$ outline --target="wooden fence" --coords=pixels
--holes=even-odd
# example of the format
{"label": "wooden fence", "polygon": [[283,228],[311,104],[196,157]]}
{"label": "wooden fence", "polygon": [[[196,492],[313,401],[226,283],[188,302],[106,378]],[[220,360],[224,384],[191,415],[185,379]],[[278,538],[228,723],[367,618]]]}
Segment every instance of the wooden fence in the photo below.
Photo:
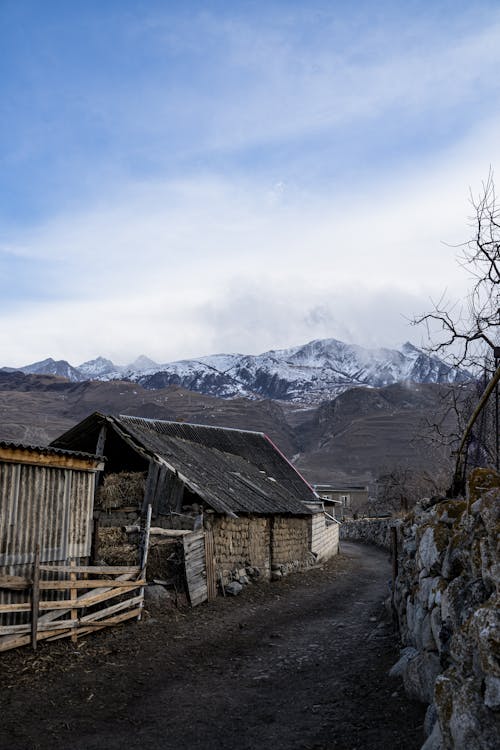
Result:
{"label": "wooden fence", "polygon": [[[33,567],[32,579],[15,576],[0,575],[0,587],[26,593],[18,601],[0,605],[0,624],[2,619],[2,613],[26,613],[23,624],[0,625],[0,652],[30,644],[35,650],[38,641],[71,637],[74,642],[79,637],[133,618],[140,619],[143,607],[145,582],[142,567],[40,564],[38,554]],[[110,599],[119,599],[115,603],[109,604]]]}

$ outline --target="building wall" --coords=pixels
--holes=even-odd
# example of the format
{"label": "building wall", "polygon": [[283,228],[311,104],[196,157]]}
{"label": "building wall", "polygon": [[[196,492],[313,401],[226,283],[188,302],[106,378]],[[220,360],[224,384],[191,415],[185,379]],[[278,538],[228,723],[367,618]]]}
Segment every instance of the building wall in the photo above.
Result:
{"label": "building wall", "polygon": [[230,580],[232,571],[250,566],[259,568],[261,574],[265,579],[270,577],[270,521],[268,517],[246,516],[232,518],[221,516],[214,516],[211,523],[214,539],[215,556],[217,573],[221,573],[224,581]]}
{"label": "building wall", "polygon": [[324,513],[318,513],[311,517],[311,551],[317,556],[317,560],[326,560],[338,553],[339,547],[339,524],[333,522],[328,524]]}
{"label": "building wall", "polygon": [[224,582],[231,580],[233,572],[249,566],[259,568],[262,577],[268,579],[272,569],[282,565],[285,572],[309,567],[318,560],[325,560],[338,553],[339,535],[338,524],[327,525],[326,519],[323,513],[318,513],[311,516],[299,517],[277,516],[270,517],[254,516],[243,516],[235,519],[222,516],[213,516],[210,524],[213,532],[217,575],[221,572]]}
{"label": "building wall", "polygon": [[311,564],[310,547],[310,517],[295,517],[277,516],[273,518],[272,527],[272,565],[289,565],[298,562],[300,567],[304,567],[307,563]]}

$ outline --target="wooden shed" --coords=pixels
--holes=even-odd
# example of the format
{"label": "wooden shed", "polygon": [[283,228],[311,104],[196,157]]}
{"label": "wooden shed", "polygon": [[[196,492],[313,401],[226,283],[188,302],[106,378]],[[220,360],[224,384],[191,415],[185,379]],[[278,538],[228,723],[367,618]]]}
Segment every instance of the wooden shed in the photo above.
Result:
{"label": "wooden shed", "polygon": [[0,442],[0,652],[30,644],[35,650],[39,641],[69,638],[75,643],[78,638],[132,619],[140,619],[144,600],[144,571],[146,556],[131,566],[90,565],[92,553],[94,500],[98,478],[104,467],[103,456],[52,447],[30,446]]}
{"label": "wooden shed", "polygon": [[[0,576],[30,576],[36,551],[39,546],[41,564],[86,559],[90,554],[92,538],[92,520],[96,474],[104,468],[103,459],[94,455],[48,447],[29,446],[1,441],[0,446]],[[0,588],[0,604],[8,604],[16,600],[17,592]],[[1,615],[3,623],[8,619],[8,615]]]}

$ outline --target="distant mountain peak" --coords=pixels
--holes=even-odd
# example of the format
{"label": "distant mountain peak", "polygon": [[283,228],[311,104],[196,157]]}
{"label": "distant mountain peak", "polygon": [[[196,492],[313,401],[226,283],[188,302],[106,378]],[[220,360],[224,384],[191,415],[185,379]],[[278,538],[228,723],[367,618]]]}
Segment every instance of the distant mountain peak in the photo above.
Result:
{"label": "distant mountain peak", "polygon": [[142,371],[156,368],[160,368],[160,365],[145,355],[141,354],[130,364],[129,364],[124,368],[128,371]]}
{"label": "distant mountain peak", "polygon": [[125,367],[114,365],[112,361],[100,356],[75,368],[63,360],[56,363],[52,358],[19,369],[26,373],[52,374],[62,376],[74,381],[122,379],[138,383],[148,389],[154,390],[174,385],[196,392],[221,398],[243,397],[313,404],[331,399],[353,387],[380,387],[406,381],[421,383],[445,383],[462,382],[470,376],[407,342],[399,349],[380,348],[370,349],[329,338],[312,340],[306,344],[279,350],[271,350],[259,355],[219,354],[194,359],[182,360],[160,365],[144,355]]}

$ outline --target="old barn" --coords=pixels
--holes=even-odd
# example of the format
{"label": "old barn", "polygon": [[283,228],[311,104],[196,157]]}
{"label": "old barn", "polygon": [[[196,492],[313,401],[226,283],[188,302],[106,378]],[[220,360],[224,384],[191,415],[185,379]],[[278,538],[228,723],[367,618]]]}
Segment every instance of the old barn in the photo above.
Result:
{"label": "old barn", "polygon": [[262,577],[269,578],[273,571],[283,573],[306,567],[320,559],[325,559],[338,552],[338,525],[324,514],[322,504],[316,493],[264,433],[126,416],[117,416],[94,413],[53,442],[54,447],[67,450],[89,451],[106,455],[106,465],[102,480],[125,473],[142,475],[144,479],[142,496],[124,497],[121,507],[115,503],[113,508],[102,509],[102,523],[109,525],[109,516],[117,525],[129,522],[133,516],[143,515],[148,505],[152,506],[153,525],[165,529],[199,529],[204,535],[207,554],[205,575],[218,583],[227,582],[243,569],[257,569]]}

